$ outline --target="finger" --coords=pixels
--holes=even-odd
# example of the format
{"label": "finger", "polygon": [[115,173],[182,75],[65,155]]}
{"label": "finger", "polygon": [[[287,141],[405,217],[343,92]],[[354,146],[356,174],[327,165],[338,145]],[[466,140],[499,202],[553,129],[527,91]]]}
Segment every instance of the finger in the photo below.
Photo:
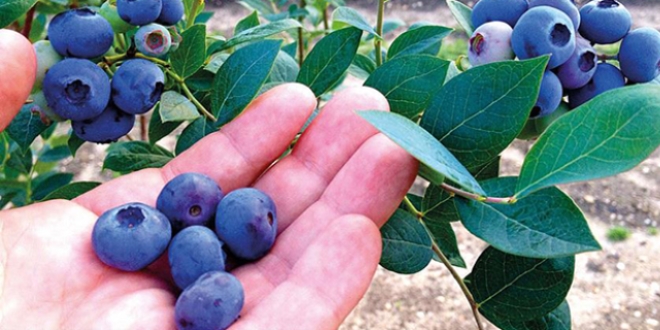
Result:
{"label": "finger", "polygon": [[284,159],[270,170],[256,183],[256,187],[265,191],[273,198],[278,208],[278,231],[282,231],[308,207],[319,198],[331,180],[359,147],[370,137],[375,135],[378,131],[355,113],[356,110],[388,110],[387,100],[376,90],[364,87],[359,87],[346,90],[334,96],[332,100],[326,105],[301,138],[290,156]]}
{"label": "finger", "polygon": [[[381,243],[379,230],[370,219],[357,215],[348,215],[331,221],[324,232],[306,249],[304,254],[292,268],[286,280],[278,285],[258,306],[243,311],[242,316],[232,329],[291,329],[292,325],[297,329],[337,329],[344,319],[357,304],[366,291],[376,269],[380,257]],[[250,290],[251,283],[244,283],[246,290]]]}
{"label": "finger", "polygon": [[32,43],[20,34],[14,31],[4,29],[0,29],[0,65],[0,131],[4,130],[16,114],[27,99],[35,81],[36,73],[36,57]]}
{"label": "finger", "polygon": [[217,132],[210,134],[171,161],[161,169],[149,169],[126,175],[102,185],[74,200],[80,204],[99,214],[110,208],[129,202],[141,202],[154,206],[157,197],[164,184],[177,175],[186,172],[200,172],[213,178],[225,192],[241,187],[250,185],[270,164],[286,150],[317,104],[314,95],[308,88],[298,84],[285,84],[274,88],[257,98],[243,114]]}

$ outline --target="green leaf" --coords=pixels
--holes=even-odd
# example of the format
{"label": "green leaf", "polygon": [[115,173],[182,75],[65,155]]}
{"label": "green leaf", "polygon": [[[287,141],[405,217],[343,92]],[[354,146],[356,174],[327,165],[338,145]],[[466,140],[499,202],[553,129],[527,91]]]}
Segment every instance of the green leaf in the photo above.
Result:
{"label": "green leaf", "polygon": [[33,104],[28,104],[23,106],[6,130],[8,134],[20,147],[24,151],[28,149],[36,137],[49,127],[41,121],[39,111],[35,109],[33,112]]}
{"label": "green leaf", "polygon": [[33,166],[32,153],[31,148],[24,151],[19,148],[15,147],[10,153],[9,159],[7,160],[6,165],[7,167],[15,170],[23,174],[29,174]]}
{"label": "green leaf", "polygon": [[490,246],[479,257],[471,273],[464,279],[477,304],[480,312],[495,325],[500,327],[509,322],[523,322],[542,317],[559,307],[567,295],[573,280],[575,261],[575,256],[553,259],[540,259],[520,257],[504,253]]}
{"label": "green leaf", "polygon": [[334,32],[326,36],[317,43],[304,61],[297,78],[297,81],[310,87],[317,97],[325,93],[340,80],[350,65],[357,51],[359,44],[362,31],[358,29],[349,27]]}
{"label": "green leaf", "polygon": [[206,11],[204,12],[200,12],[195,19],[194,23],[197,24],[205,24],[213,17],[214,13],[213,11]]}
{"label": "green leaf", "polygon": [[186,85],[191,89],[195,91],[211,91],[212,87],[212,82],[215,76],[214,73],[207,70],[198,70],[196,73],[189,77],[185,81]]}
{"label": "green leaf", "polygon": [[234,35],[240,34],[242,32],[251,28],[258,26],[260,23],[258,16],[258,12],[257,11],[253,11],[252,13],[240,20],[237,24],[234,29]]}
{"label": "green leaf", "polygon": [[455,198],[448,192],[437,185],[431,183],[426,190],[422,202],[422,208],[421,210],[425,216],[436,221],[449,222],[461,220],[454,202]]}
{"label": "green leaf", "polygon": [[[599,250],[600,246],[593,236],[581,211],[569,197],[555,187],[550,187],[538,191],[513,204],[489,204],[461,198],[456,198],[455,203],[465,227],[472,233],[499,250],[511,254],[533,258],[555,258],[568,256],[583,252]],[[515,191],[517,177],[503,177],[480,182],[482,186],[489,196],[511,196]]]}
{"label": "green leaf", "polygon": [[448,6],[454,17],[459,24],[465,31],[468,36],[471,36],[474,30],[472,23],[471,17],[472,9],[466,5],[456,0],[446,0]]}
{"label": "green leaf", "polygon": [[499,177],[500,165],[500,161],[502,157],[498,156],[488,163],[482,166],[472,169],[471,168],[471,172],[477,180],[483,180],[495,178]]}
{"label": "green leaf", "polygon": [[433,255],[431,239],[422,224],[411,214],[405,211],[398,209],[381,229],[383,244],[380,265],[385,268],[392,271],[403,274],[410,274],[418,272],[425,268],[431,260]]}
{"label": "green leaf", "polygon": [[61,173],[49,172],[36,177],[33,181],[34,189],[32,194],[32,198],[37,201],[41,200],[49,194],[59,188],[71,182],[73,178],[73,173]]}
{"label": "green leaf", "polygon": [[217,130],[212,122],[203,117],[200,117],[187,126],[182,132],[177,142],[175,149],[177,156],[190,147],[195,143],[200,140],[205,136],[211,134]]}
{"label": "green leaf", "polygon": [[459,185],[468,191],[482,195],[486,194],[478,183],[463,165],[439,142],[430,134],[410,120],[400,115],[391,112],[375,111],[359,111],[358,114],[364,118],[370,123],[421,162],[421,167],[425,167],[421,173],[433,183],[438,184],[443,182],[442,177],[446,177]]}
{"label": "green leaf", "polygon": [[71,155],[75,157],[75,155],[77,151],[85,142],[85,141],[80,138],[72,131],[71,130],[67,144],[70,151]]}
{"label": "green leaf", "polygon": [[0,13],[2,13],[0,16],[0,28],[4,28],[29,10],[38,0],[3,0],[0,4]]}
{"label": "green leaf", "polygon": [[297,77],[299,73],[299,69],[298,64],[295,59],[285,52],[284,51],[280,51],[277,56],[274,63],[273,67],[268,80],[270,82],[276,82],[280,83],[285,82],[295,82]]}
{"label": "green leaf", "polygon": [[450,34],[453,30],[449,28],[440,26],[423,26],[418,28],[404,32],[394,40],[388,50],[388,60],[392,59],[398,56],[404,56],[414,54],[426,54],[436,56],[440,50],[441,40]]}
{"label": "green leaf", "polygon": [[[204,9],[205,1],[203,0],[183,0],[184,6],[184,16],[187,18],[193,16],[197,17],[198,14]],[[195,9],[196,6],[196,11]]]}
{"label": "green leaf", "polygon": [[266,1],[262,0],[240,0],[242,1],[238,1],[238,3],[251,10],[255,10],[261,14],[262,15],[275,14],[275,10],[273,6]]}
{"label": "green leaf", "polygon": [[160,168],[173,158],[173,154],[159,146],[150,144],[142,141],[131,141],[129,142],[121,142],[113,144],[107,149],[107,154],[103,164],[103,168],[112,170],[117,172],[126,173],[148,168]]}
{"label": "green leaf", "polygon": [[53,191],[42,199],[42,201],[50,200],[55,199],[62,199],[71,200],[95,188],[102,184],[99,182],[86,182],[82,181],[80,182],[76,182],[70,183],[57,189]]}
{"label": "green leaf", "polygon": [[473,168],[484,165],[500,154],[518,135],[525,124],[530,112],[536,101],[539,91],[541,79],[549,57],[545,56],[523,61],[503,61],[475,67],[451,79],[433,98],[423,116],[420,125],[432,134],[455,155],[458,160],[468,168]]}
{"label": "green leaf", "polygon": [[167,91],[162,94],[160,102],[160,109],[159,114],[163,123],[170,122],[178,122],[188,120],[194,120],[200,116],[194,104],[189,99],[175,91]]}
{"label": "green leaf", "polygon": [[[459,251],[456,237],[453,229],[450,223],[443,220],[430,217],[424,217],[424,225],[432,238],[452,265],[463,268],[466,268],[466,264]],[[433,259],[437,261],[441,260],[434,254]]]}
{"label": "green leaf", "polygon": [[409,118],[414,118],[426,109],[433,96],[442,88],[449,64],[448,61],[426,55],[413,55],[396,58],[387,62],[374,71],[363,85],[375,88],[387,98],[392,112],[397,113]]}
{"label": "green leaf", "polygon": [[31,29],[29,35],[29,40],[33,43],[37,41],[42,39],[45,30],[47,19],[46,15],[42,13],[38,14],[34,18]]}
{"label": "green leaf", "polygon": [[220,68],[226,61],[229,58],[230,54],[224,53],[218,53],[211,55],[209,62],[205,67],[204,70],[205,70],[214,74],[218,73],[217,72]]}
{"label": "green leaf", "polygon": [[10,156],[10,139],[5,131],[1,132],[0,133],[0,169],[2,169]]}
{"label": "green leaf", "polygon": [[364,55],[360,54],[356,54],[348,70],[350,74],[360,79],[366,80],[369,76],[369,75],[375,71],[377,67],[375,61],[368,57]]}
{"label": "green leaf", "polygon": [[[402,20],[397,18],[393,18],[391,19],[386,19],[383,21],[382,34],[384,36],[392,32],[401,27],[406,25],[405,21]],[[375,38],[375,34],[368,34],[364,39],[366,42]],[[374,27],[375,31],[376,27]]]}
{"label": "green leaf", "polygon": [[157,105],[156,109],[152,113],[149,123],[148,133],[149,143],[154,144],[175,130],[183,121],[163,123],[161,119],[160,110],[160,105]]}
{"label": "green leaf", "polygon": [[333,11],[332,20],[335,21],[345,23],[354,27],[361,30],[374,35],[379,38],[381,37],[378,34],[374,29],[360,13],[356,10],[352,8],[348,7],[340,7]]}
{"label": "green leaf", "polygon": [[243,43],[263,39],[269,36],[290,30],[302,27],[298,21],[291,19],[282,20],[260,25],[243,31],[227,41],[220,50],[227,49]]}
{"label": "green leaf", "polygon": [[213,112],[218,118],[216,125],[221,126],[227,123],[243,111],[257,94],[266,80],[270,73],[281,44],[281,40],[264,40],[244,47],[233,53],[222,66],[217,73],[213,82],[213,88],[216,92],[212,94],[212,106]]}
{"label": "green leaf", "polygon": [[170,60],[172,67],[176,73],[184,79],[192,75],[203,66],[206,55],[206,46],[205,42],[206,36],[206,26],[202,24],[196,24],[186,30],[182,34],[183,40],[177,49],[170,54]]}
{"label": "green leaf", "polygon": [[617,174],[633,168],[650,155],[660,144],[660,86],[647,84],[616,89],[600,95],[589,102],[569,112],[552,123],[539,138],[525,158],[519,179],[516,196],[521,198],[544,187],[572,182],[597,179]]}
{"label": "green leaf", "polygon": [[71,156],[71,152],[67,145],[61,145],[51,148],[47,148],[42,154],[37,157],[40,162],[55,162],[60,161],[67,158]]}
{"label": "green leaf", "polygon": [[571,317],[569,305],[565,300],[560,306],[548,314],[540,318],[522,322],[504,322],[502,325],[502,329],[513,330],[571,330]]}

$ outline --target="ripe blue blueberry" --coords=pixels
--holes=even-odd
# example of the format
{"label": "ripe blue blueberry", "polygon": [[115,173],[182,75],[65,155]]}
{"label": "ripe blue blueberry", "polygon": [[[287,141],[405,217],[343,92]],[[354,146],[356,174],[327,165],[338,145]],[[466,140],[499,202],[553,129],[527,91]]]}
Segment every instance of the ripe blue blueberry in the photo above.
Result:
{"label": "ripe blue blueberry", "polygon": [[234,255],[247,260],[255,260],[265,255],[270,249],[274,243],[277,229],[277,221],[276,208],[272,199],[262,191],[252,188],[243,188],[230,192],[220,202],[217,209],[215,222],[217,235],[227,246]]}
{"label": "ripe blue blueberry", "polygon": [[145,55],[158,57],[167,54],[171,47],[172,39],[168,30],[162,25],[154,23],[140,27],[136,33],[134,38],[137,50]]}
{"label": "ripe blue blueberry", "polygon": [[544,117],[554,112],[560,104],[563,94],[562,86],[560,81],[552,71],[545,71],[541,83],[539,95],[535,105],[532,110],[530,118]]}
{"label": "ripe blue blueberry", "polygon": [[518,20],[521,16],[529,7],[527,0],[479,0],[472,9],[471,19],[474,27],[476,28],[487,22],[494,21],[502,21],[508,24],[512,27],[515,26]]}
{"label": "ripe blue blueberry", "polygon": [[82,120],[93,118],[101,114],[106,107],[110,99],[110,80],[103,70],[92,62],[84,59],[67,58],[52,66],[46,73],[43,83],[44,94],[49,106],[56,114],[65,119]]}
{"label": "ripe blue blueberry", "polygon": [[99,143],[108,143],[116,141],[127,134],[133,127],[135,120],[135,115],[126,113],[120,110],[110,102],[106,108],[99,116],[89,119],[78,121],[72,121],[71,123],[73,130],[78,137],[85,141]]}
{"label": "ripe blue blueberry", "polygon": [[223,192],[213,179],[201,173],[188,172],[178,175],[167,183],[161,191],[157,199],[156,207],[170,219],[174,232],[177,232],[183,228],[196,225],[203,226],[209,226],[214,218],[219,202],[224,196]]}
{"label": "ripe blue blueberry", "polygon": [[598,63],[595,74],[589,82],[588,84],[578,89],[572,90],[568,90],[569,105],[571,109],[575,108],[585,103],[598,95],[615,88],[623,87],[625,84],[625,78],[619,69],[613,65],[608,63]]}
{"label": "ripe blue blueberry", "polygon": [[162,0],[117,0],[116,5],[118,14],[123,20],[132,25],[137,25],[139,26],[148,24],[154,22],[160,15],[162,8]]}
{"label": "ripe blue blueberry", "polygon": [[156,21],[161,24],[170,26],[175,24],[182,19],[184,12],[184,6],[182,0],[162,0],[162,9],[160,14]]}
{"label": "ripe blue blueberry", "polygon": [[624,37],[619,50],[618,58],[622,72],[631,82],[647,82],[652,80],[660,74],[660,32],[652,28],[646,27],[642,27],[634,30]]}
{"label": "ripe blue blueberry", "polygon": [[114,39],[114,35],[112,27],[108,21],[102,16],[88,8],[80,8],[68,10],[57,15],[52,19],[48,27],[48,37],[54,49],[60,54],[67,57],[88,58],[92,58],[100,56],[106,53],[110,48]]}
{"label": "ripe blue blueberry", "polygon": [[558,9],[566,14],[571,20],[576,30],[580,25],[580,14],[578,9],[574,2],[570,0],[529,0],[529,7],[531,8],[541,6],[549,6]]}
{"label": "ripe blue blueberry", "polygon": [[492,21],[484,24],[475,30],[469,40],[468,57],[471,65],[475,66],[499,61],[510,60],[516,57],[511,47],[511,40],[512,28],[504,22],[496,21]]}
{"label": "ripe blue blueberry", "polygon": [[127,113],[136,114],[141,114],[148,111],[160,100],[164,87],[164,74],[158,66],[148,60],[140,59],[132,59],[123,63],[115,73],[113,77],[111,85],[112,91],[112,99],[116,106]]}
{"label": "ripe blue blueberry", "polygon": [[175,304],[175,320],[178,330],[222,330],[227,328],[238,318],[244,303],[244,291],[240,282],[232,275],[228,273],[220,271],[214,271],[206,273],[182,292]]}
{"label": "ripe blue blueberry", "polygon": [[579,28],[579,32],[583,37],[592,42],[600,44],[607,44],[616,42],[620,40],[627,34],[631,27],[632,21],[630,13],[619,1],[613,0],[595,0],[586,4],[580,9],[581,23]]}
{"label": "ripe blue blueberry", "polygon": [[33,45],[37,59],[37,66],[35,83],[34,83],[32,92],[35,92],[41,89],[44,77],[46,72],[54,65],[62,60],[62,56],[57,53],[48,40],[39,40],[33,44]]}
{"label": "ripe blue blueberry", "polygon": [[101,6],[99,10],[99,14],[105,18],[109,22],[113,29],[115,33],[124,33],[134,27],[122,19],[119,15],[117,11],[117,7],[109,2],[111,1],[106,1]]}
{"label": "ripe blue blueberry", "polygon": [[200,226],[192,226],[184,229],[174,236],[168,249],[168,257],[172,275],[175,282],[179,288],[184,289],[189,285],[194,282],[202,275],[210,271],[225,271],[225,263],[226,255],[222,248],[223,244],[212,230],[206,227]]}
{"label": "ripe blue blueberry", "polygon": [[568,16],[558,9],[546,6],[531,8],[523,14],[513,30],[512,37],[512,45],[514,52],[519,59],[526,59],[540,56],[546,54],[552,54],[548,64],[549,69],[555,68],[564,63],[572,54],[575,48],[575,30],[573,24]]}
{"label": "ripe blue blueberry", "polygon": [[156,209],[145,204],[139,203],[130,203],[108,210],[99,217],[92,231],[92,244],[98,258],[107,265],[124,271],[136,271],[144,268],[157,259],[166,249],[171,238],[171,229],[170,224],[166,217]]}
{"label": "ripe blue blueberry", "polygon": [[597,60],[597,55],[595,50],[586,39],[579,37],[576,40],[576,46],[575,50],[569,59],[563,64],[557,68],[556,73],[561,82],[563,87],[567,89],[576,89],[585,86],[593,76],[596,70]]}

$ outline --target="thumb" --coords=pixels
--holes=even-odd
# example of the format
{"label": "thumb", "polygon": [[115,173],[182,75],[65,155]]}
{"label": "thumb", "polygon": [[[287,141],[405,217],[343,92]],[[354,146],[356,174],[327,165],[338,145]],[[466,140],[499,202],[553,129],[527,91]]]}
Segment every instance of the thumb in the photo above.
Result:
{"label": "thumb", "polygon": [[28,97],[35,81],[36,71],[36,55],[33,47],[29,40],[22,35],[14,31],[0,28],[0,132],[5,129],[20,109]]}

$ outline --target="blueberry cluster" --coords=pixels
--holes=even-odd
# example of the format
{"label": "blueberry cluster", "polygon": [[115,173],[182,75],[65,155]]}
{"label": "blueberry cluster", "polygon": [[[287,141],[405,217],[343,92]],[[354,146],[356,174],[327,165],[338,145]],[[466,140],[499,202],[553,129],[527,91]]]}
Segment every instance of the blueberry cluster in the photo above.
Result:
{"label": "blueberry cluster", "polygon": [[116,35],[136,28],[134,43],[137,51],[147,56],[164,57],[172,46],[172,37],[165,25],[175,25],[183,16],[183,0],[119,0],[116,7],[108,1],[96,10],[90,7],[67,10],[55,16],[48,25],[48,40],[34,43],[38,64],[38,72],[32,96],[35,102],[52,120],[71,120],[74,133],[83,140],[100,143],[112,142],[127,134],[134,127],[135,115],[146,113],[159,101],[165,85],[165,75],[159,66],[146,59],[132,58],[109,65],[103,62],[95,64],[114,51],[112,47]]}
{"label": "blueberry cluster", "polygon": [[[547,69],[542,79],[540,94],[529,118],[547,117],[558,109],[566,94],[570,110],[577,107],[604,92],[628,84],[649,82],[660,75],[660,32],[651,28],[643,27],[631,31],[631,16],[625,6],[616,0],[593,0],[580,8],[571,0],[481,0],[473,7],[472,22],[476,29],[469,40],[468,57],[473,66],[516,58],[527,59],[547,54],[551,55]],[[599,57],[594,48],[594,44],[611,44],[621,41],[617,66],[603,60],[598,62]]]}
{"label": "blueberry cluster", "polygon": [[92,231],[92,244],[98,258],[107,265],[125,271],[137,271],[143,269],[167,252],[172,277],[175,283],[182,291],[175,304],[175,318],[178,329],[226,329],[237,319],[244,303],[244,292],[241,283],[229,272],[229,260],[254,261],[264,256],[272,247],[276,238],[277,220],[275,204],[267,194],[255,188],[240,188],[225,195],[220,187],[208,176],[192,172],[179,175],[166,184],[157,198],[156,208],[140,203],[130,203],[108,210],[99,217]]}

